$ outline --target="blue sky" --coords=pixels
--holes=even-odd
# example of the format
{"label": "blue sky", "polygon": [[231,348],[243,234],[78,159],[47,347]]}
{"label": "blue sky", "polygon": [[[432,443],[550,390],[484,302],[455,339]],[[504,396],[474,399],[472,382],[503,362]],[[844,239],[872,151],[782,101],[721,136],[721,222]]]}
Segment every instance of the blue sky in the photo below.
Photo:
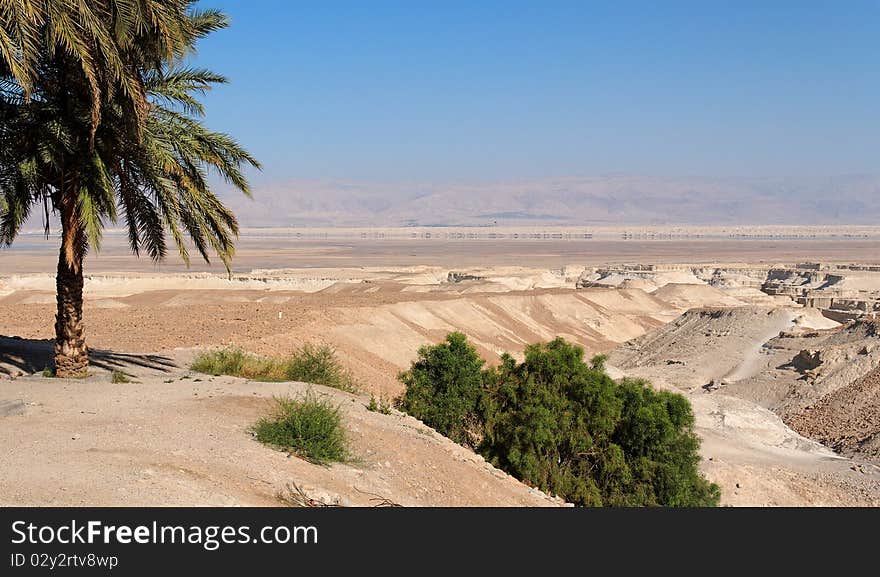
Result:
{"label": "blue sky", "polygon": [[334,178],[383,181],[479,181],[620,173],[663,176],[698,175],[712,176],[821,175],[876,173],[880,157],[880,2],[745,1],[657,2],[619,1],[364,1],[206,0],[201,4],[226,10],[233,26],[203,42],[196,62],[229,76],[232,82],[207,97],[209,126],[234,134],[266,164],[257,182]]}

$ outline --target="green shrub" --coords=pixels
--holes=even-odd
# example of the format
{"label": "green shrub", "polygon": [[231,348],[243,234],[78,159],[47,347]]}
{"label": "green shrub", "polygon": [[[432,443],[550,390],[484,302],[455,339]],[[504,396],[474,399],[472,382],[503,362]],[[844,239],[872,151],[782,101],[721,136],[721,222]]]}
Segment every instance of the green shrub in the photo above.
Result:
{"label": "green shrub", "polygon": [[354,378],[340,363],[333,348],[325,345],[317,346],[307,343],[298,349],[287,359],[282,363],[286,380],[326,385],[353,393],[357,388]]}
{"label": "green shrub", "polygon": [[122,371],[118,370],[113,370],[111,374],[111,382],[114,384],[122,384],[131,383],[132,381],[127,374]]}
{"label": "green shrub", "polygon": [[384,415],[391,415],[391,404],[385,395],[381,395],[377,401],[376,395],[371,395],[367,409],[372,412],[377,412]]}
{"label": "green shrub", "polygon": [[482,384],[482,369],[484,362],[462,333],[455,332],[448,335],[443,343],[433,346],[424,346],[418,352],[418,357],[409,370],[400,374],[399,378],[407,388],[398,401],[398,407],[426,423],[457,443],[474,448],[478,445],[482,437],[482,424],[479,412]]}
{"label": "green shrub", "polygon": [[343,428],[340,407],[335,405],[326,397],[319,398],[309,391],[303,398],[295,399],[287,397],[277,398],[274,412],[268,416],[260,419],[253,428],[256,438],[261,442],[282,450],[288,451],[316,464],[345,461],[349,458],[347,438]]}
{"label": "green shrub", "polygon": [[253,378],[257,375],[266,375],[266,360],[250,354],[236,348],[228,348],[226,349],[203,352],[197,355],[191,367],[195,371],[216,376],[225,375],[237,376],[245,378]]}
{"label": "green shrub", "polygon": [[[559,338],[549,343],[527,346],[523,363],[517,363],[510,355],[503,355],[501,365],[484,371],[472,361],[475,350],[458,336],[453,350],[447,344],[423,348],[413,368],[402,376],[409,398],[411,386],[419,393],[420,402],[406,405],[406,411],[460,443],[463,434],[455,419],[435,414],[444,407],[454,407],[460,416],[464,406],[480,427],[478,451],[491,463],[527,483],[581,506],[715,506],[721,497],[717,486],[706,481],[699,473],[699,441],[693,431],[694,421],[689,402],[682,395],[652,390],[644,381],[626,380],[616,384],[604,370],[604,357],[597,357],[588,365],[583,358],[583,350]],[[446,394],[431,402],[431,382],[444,382],[443,372],[450,367],[459,368],[455,378],[469,382],[468,388],[445,388]],[[463,444],[471,444],[476,435],[467,435]],[[462,379],[461,367],[468,367],[466,379]],[[432,354],[434,349],[441,349],[443,354]],[[413,374],[426,376],[414,380]]]}
{"label": "green shrub", "polygon": [[599,367],[590,367],[583,362],[581,350],[558,339],[548,344],[532,345],[526,348],[524,362],[518,365],[511,356],[505,356],[500,366],[487,372],[485,376],[487,388],[483,401],[486,438],[480,450],[490,462],[529,484],[562,496],[577,505],[598,506],[603,504],[602,479],[618,477],[626,473],[621,470],[612,471],[608,467],[619,467],[620,456],[610,445],[610,439],[620,414],[621,404],[614,394],[615,384]]}
{"label": "green shrub", "polygon": [[633,482],[628,492],[645,496],[635,503],[628,502],[625,490],[617,498],[620,504],[626,505],[643,503],[670,506],[716,506],[720,499],[720,487],[707,481],[699,473],[699,439],[693,431],[694,418],[690,404],[682,395],[652,389],[645,382],[626,380],[617,389],[618,397],[623,400],[622,416],[616,427],[613,440],[626,453]]}
{"label": "green shrub", "polygon": [[486,373],[487,390],[484,399],[486,440],[481,448],[488,460],[526,482],[560,495],[579,505],[642,506],[699,506],[718,505],[718,487],[708,483],[699,473],[699,441],[693,431],[694,421],[689,402],[681,395],[653,390],[643,381],[625,380],[617,384],[605,372],[601,356],[589,365],[583,361],[583,349],[556,338],[553,342],[526,347],[524,363],[517,364],[508,356],[500,366]]}
{"label": "green shrub", "polygon": [[196,371],[216,376],[227,375],[267,382],[298,381],[328,386],[348,392],[354,392],[358,389],[356,381],[349,371],[340,363],[333,348],[325,345],[318,346],[307,343],[295,350],[288,358],[268,358],[255,355],[233,348],[204,352],[197,356],[191,368]]}

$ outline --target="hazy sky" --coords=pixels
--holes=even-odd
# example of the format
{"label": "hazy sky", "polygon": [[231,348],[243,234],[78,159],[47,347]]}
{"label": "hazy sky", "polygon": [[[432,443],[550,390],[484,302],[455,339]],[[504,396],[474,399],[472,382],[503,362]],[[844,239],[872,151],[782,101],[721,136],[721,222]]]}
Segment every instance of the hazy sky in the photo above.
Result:
{"label": "hazy sky", "polygon": [[876,173],[880,156],[880,2],[740,1],[649,2],[623,1],[371,1],[205,0],[202,5],[225,9],[234,24],[203,43],[197,62],[229,76],[232,82],[209,96],[209,125],[234,134],[266,164],[262,180],[345,178],[390,181],[452,181],[617,173],[656,175],[808,175]]}

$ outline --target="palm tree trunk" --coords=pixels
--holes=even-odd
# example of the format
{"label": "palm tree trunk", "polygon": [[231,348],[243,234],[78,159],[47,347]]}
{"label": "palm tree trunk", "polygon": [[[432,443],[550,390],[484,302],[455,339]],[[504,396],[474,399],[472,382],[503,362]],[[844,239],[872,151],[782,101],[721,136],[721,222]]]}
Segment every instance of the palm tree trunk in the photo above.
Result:
{"label": "palm tree trunk", "polygon": [[83,286],[82,254],[74,245],[78,234],[74,210],[66,211],[62,209],[61,213],[62,229],[62,246],[60,250],[56,281],[56,294],[57,308],[55,328],[56,332],[55,349],[55,375],[60,378],[78,378],[86,376],[89,363],[88,349],[85,343],[82,318]]}

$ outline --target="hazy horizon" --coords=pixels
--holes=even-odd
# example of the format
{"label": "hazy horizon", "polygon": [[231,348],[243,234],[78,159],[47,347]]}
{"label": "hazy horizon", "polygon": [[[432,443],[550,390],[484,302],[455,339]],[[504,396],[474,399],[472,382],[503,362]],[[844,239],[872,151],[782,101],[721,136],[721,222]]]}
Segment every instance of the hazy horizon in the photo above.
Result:
{"label": "hazy horizon", "polygon": [[880,222],[880,207],[871,201],[880,193],[880,175],[833,176],[820,178],[722,177],[652,177],[625,175],[461,182],[456,183],[358,181],[342,179],[315,180],[293,179],[281,183],[256,185],[253,200],[225,191],[222,196],[238,216],[243,227],[329,226],[413,226],[548,225],[617,225],[621,224],[690,225],[868,225]]}
{"label": "hazy horizon", "polygon": [[[495,226],[617,226],[621,225],[686,226],[861,226],[880,224],[880,206],[873,200],[880,195],[880,174],[819,177],[656,177],[618,174],[614,175],[492,181],[426,182],[391,182],[332,179],[320,180],[292,179],[282,182],[255,185],[252,200],[222,183],[215,185],[219,196],[235,213],[242,228],[326,227]],[[42,228],[42,215],[35,210],[24,229],[30,233]],[[107,223],[110,230],[125,225],[122,219],[115,225]]]}
{"label": "hazy horizon", "polygon": [[880,74],[873,2],[746,2],[724,5],[688,1],[597,3],[557,0],[538,4],[521,2],[363,3],[345,1],[311,6],[270,0],[255,6],[229,0],[205,0],[204,6],[225,9],[233,25],[203,42],[193,64],[219,70],[232,81],[206,96],[209,125],[235,135],[265,165],[262,172],[251,171],[255,201],[218,189],[246,226],[372,226],[518,224],[863,224],[880,222],[880,210],[871,205],[880,189],[876,150],[880,150]]}

